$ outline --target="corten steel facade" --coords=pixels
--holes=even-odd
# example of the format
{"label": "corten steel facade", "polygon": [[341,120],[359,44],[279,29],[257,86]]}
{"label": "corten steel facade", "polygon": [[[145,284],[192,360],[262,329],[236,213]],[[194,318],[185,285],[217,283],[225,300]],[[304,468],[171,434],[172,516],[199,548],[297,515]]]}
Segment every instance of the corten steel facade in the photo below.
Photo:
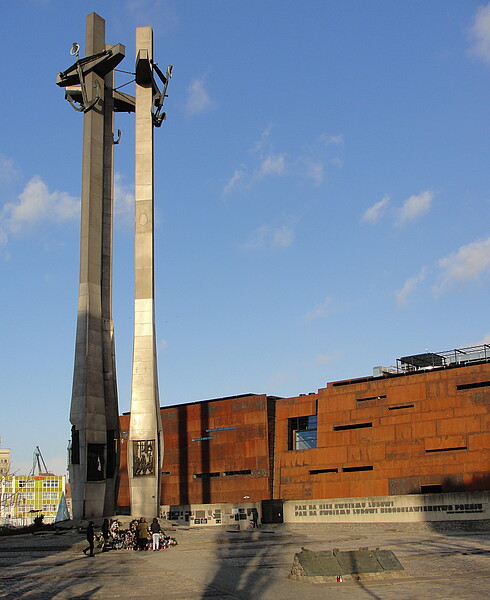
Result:
{"label": "corten steel facade", "polygon": [[[469,365],[455,364],[444,367],[330,383],[316,393],[290,398],[259,396],[234,397],[162,408],[161,413],[166,445],[161,492],[161,505],[176,505],[237,502],[249,497],[251,502],[276,499],[293,500],[384,496],[404,494],[490,490],[490,362],[482,361]],[[118,505],[126,507],[129,500],[125,475],[125,457],[123,443],[121,486]],[[129,415],[122,415],[121,430],[128,431]]]}
{"label": "corten steel facade", "polygon": [[[246,499],[251,502],[258,502],[271,497],[272,473],[270,462],[271,454],[268,419],[273,411],[274,398],[263,395],[243,395],[233,397],[160,408],[165,446],[161,485],[161,504],[180,505],[242,502]],[[124,442],[121,446],[121,480],[118,507],[129,507],[129,499],[126,447],[130,418],[129,414],[123,414],[120,423]]]}
{"label": "corten steel facade", "polygon": [[[274,491],[276,498],[286,499],[341,498],[438,492],[490,490],[490,363],[471,366],[456,366],[444,369],[392,376],[329,383],[327,387],[319,390],[318,394],[278,400],[276,404],[276,429]],[[290,425],[294,417],[304,417],[317,414],[317,448],[295,449]]]}

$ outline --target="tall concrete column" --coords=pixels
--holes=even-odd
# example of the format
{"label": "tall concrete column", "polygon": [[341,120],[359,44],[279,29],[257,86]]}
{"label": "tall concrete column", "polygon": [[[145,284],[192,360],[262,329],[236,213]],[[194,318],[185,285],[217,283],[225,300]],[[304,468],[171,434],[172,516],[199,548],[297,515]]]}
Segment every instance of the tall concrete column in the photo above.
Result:
{"label": "tall concrete column", "polygon": [[163,440],[158,389],[154,289],[154,168],[153,96],[154,92],[153,67],[153,32],[151,27],[137,27],[136,32],[136,101],[135,156],[135,282],[134,337],[130,426],[128,456],[128,469],[132,516],[158,517],[160,502],[160,474],[163,457]]}
{"label": "tall concrete column", "polygon": [[[104,163],[104,79],[93,71],[86,76],[85,84],[91,94],[98,88],[100,100],[93,109],[84,114],[83,143],[80,248],[80,278],[74,374],[70,420],[78,435],[79,447],[79,462],[70,464],[70,479],[72,495],[73,515],[81,519],[103,515],[105,493],[105,479],[102,472],[106,442],[106,427],[102,343],[101,270],[102,218]],[[86,55],[92,55],[105,50],[105,21],[92,12],[86,19]]]}
{"label": "tall concrete column", "polygon": [[71,460],[69,467],[74,518],[88,518],[114,514],[118,469],[116,441],[119,437],[117,392],[115,368],[112,311],[112,233],[113,179],[113,123],[114,119],[113,68],[124,58],[124,46],[118,45],[106,51],[105,38],[105,20],[95,13],[90,13],[86,20],[86,59],[79,59],[77,44],[71,50],[78,60],[68,70],[58,74],[57,84],[67,89],[66,97],[76,109],[84,113],[80,245],[80,275],[75,358],[70,419],[72,426]]}
{"label": "tall concrete column", "polygon": [[[102,230],[102,243],[101,302],[102,324],[104,391],[107,440],[106,477],[106,486],[103,515],[114,515],[119,481],[118,475],[119,469],[119,418],[115,352],[114,323],[112,316],[113,242],[114,176],[114,113],[116,109],[114,98],[114,72],[112,69],[104,78],[105,93],[104,112],[104,136]],[[106,45],[107,50],[111,47]]]}

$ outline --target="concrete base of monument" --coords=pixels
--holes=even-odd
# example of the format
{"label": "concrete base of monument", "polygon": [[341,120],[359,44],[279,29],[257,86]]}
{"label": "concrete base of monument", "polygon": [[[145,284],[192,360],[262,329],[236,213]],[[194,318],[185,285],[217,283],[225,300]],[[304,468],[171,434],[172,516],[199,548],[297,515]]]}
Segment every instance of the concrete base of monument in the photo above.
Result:
{"label": "concrete base of monument", "polygon": [[291,572],[288,578],[297,581],[311,583],[320,583],[367,580],[396,578],[405,577],[404,568],[393,552],[388,550],[362,548],[351,551],[341,551],[337,548],[330,551],[313,551],[303,548],[295,555]]}
{"label": "concrete base of monument", "polygon": [[180,526],[197,527],[205,527],[216,526],[225,527],[231,530],[243,530],[254,529],[254,510],[257,517],[256,524],[260,524],[261,502],[255,503],[244,501],[244,502],[220,504],[164,505],[160,506],[160,515]]}

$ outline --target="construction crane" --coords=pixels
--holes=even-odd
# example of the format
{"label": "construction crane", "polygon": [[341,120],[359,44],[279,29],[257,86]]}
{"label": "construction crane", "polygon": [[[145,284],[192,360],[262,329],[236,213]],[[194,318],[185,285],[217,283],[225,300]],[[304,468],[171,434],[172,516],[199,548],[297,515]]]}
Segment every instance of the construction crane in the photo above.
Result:
{"label": "construction crane", "polygon": [[50,473],[47,467],[39,447],[37,445],[33,455],[33,466],[29,476],[35,476],[36,466],[38,471],[38,475],[45,475]]}

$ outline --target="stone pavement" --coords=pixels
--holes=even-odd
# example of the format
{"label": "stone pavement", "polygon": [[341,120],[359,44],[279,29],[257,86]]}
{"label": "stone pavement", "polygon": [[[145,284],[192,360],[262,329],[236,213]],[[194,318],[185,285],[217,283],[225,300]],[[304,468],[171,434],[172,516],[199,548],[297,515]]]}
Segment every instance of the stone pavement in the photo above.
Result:
{"label": "stone pavement", "polygon": [[[95,558],[84,557],[81,550],[87,545],[84,536],[73,530],[58,534],[0,537],[0,600],[30,599],[35,600],[167,599],[172,600],[287,600],[291,599],[312,600],[322,599],[347,600],[479,600],[490,596],[490,530],[438,532],[428,526],[380,524],[376,526],[352,525],[267,526],[255,531],[233,532],[215,528],[189,529],[175,528],[172,534],[178,540],[178,546],[159,552],[112,551],[104,554],[97,550]],[[303,547],[313,550],[353,550],[366,547],[392,550],[405,568],[405,573],[398,578],[324,583],[301,583],[287,579],[295,554]]]}

